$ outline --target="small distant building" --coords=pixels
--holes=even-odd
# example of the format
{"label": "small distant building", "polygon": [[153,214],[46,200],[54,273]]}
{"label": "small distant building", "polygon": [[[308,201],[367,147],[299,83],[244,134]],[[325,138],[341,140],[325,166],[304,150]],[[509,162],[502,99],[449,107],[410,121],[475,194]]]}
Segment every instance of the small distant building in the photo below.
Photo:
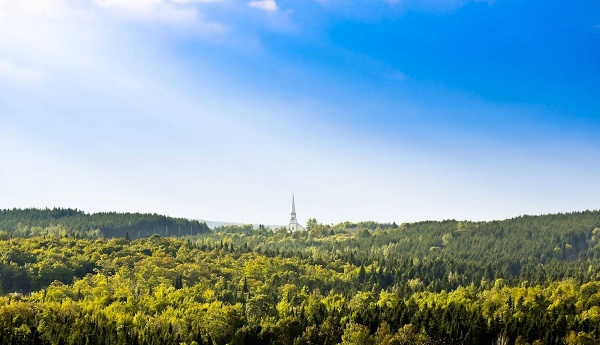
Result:
{"label": "small distant building", "polygon": [[288,226],[288,232],[294,232],[298,231],[305,230],[305,228],[297,222],[297,220],[295,208],[295,202],[294,197],[293,195],[292,202],[292,210],[291,215],[290,222]]}

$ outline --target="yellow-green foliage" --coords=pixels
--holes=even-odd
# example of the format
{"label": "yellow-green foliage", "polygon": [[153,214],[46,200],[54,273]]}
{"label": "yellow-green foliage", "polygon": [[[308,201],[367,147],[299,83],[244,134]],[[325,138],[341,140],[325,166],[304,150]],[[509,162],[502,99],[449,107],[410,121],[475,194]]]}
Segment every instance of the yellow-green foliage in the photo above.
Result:
{"label": "yellow-green foliage", "polygon": [[[334,228],[312,223],[311,232],[289,234],[265,229],[243,233],[236,228],[185,240],[155,236],[130,241],[125,239],[77,239],[61,233],[23,238],[0,237],[0,282],[4,293],[0,297],[0,344],[245,344],[346,344],[509,343],[586,344],[600,341],[600,283],[595,278],[594,258],[572,260],[568,253],[563,260],[541,263],[539,258],[514,259],[521,277],[515,277],[509,270],[485,272],[487,263],[449,254],[447,250],[481,228],[470,224],[451,222],[430,238],[440,244],[439,249],[430,252],[426,233],[407,238],[411,225],[385,229],[374,223],[349,223]],[[561,279],[536,280],[532,272],[561,275]],[[505,257],[492,251],[490,262]],[[412,245],[418,247],[412,252],[402,252]]]}

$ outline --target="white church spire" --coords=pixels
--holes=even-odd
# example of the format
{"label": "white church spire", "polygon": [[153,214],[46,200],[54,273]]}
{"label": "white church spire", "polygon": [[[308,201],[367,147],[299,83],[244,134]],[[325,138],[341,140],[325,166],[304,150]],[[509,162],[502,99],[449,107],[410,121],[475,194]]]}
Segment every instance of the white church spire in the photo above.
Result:
{"label": "white church spire", "polygon": [[293,194],[292,201],[292,206],[291,217],[291,221],[296,221],[296,217],[295,204],[295,199]]}
{"label": "white church spire", "polygon": [[288,226],[288,231],[291,232],[299,231],[300,230],[304,230],[304,226],[303,228],[297,221],[295,206],[295,198],[293,194],[292,199],[292,208],[290,222]]}

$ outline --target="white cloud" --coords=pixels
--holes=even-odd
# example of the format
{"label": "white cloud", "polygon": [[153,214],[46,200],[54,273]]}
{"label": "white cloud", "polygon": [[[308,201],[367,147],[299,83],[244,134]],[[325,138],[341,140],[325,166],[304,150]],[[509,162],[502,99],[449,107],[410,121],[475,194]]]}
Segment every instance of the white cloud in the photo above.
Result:
{"label": "white cloud", "polygon": [[156,22],[160,22],[174,27],[185,28],[186,34],[190,34],[207,39],[213,38],[229,31],[229,26],[212,18],[207,18],[204,6],[210,3],[217,3],[225,1],[223,0],[93,0],[93,3],[111,17],[115,17],[125,22],[137,21]]}
{"label": "white cloud", "polygon": [[169,2],[173,3],[184,4],[203,3],[215,3],[224,1],[222,0],[170,0]]}
{"label": "white cloud", "polygon": [[266,11],[276,11],[278,8],[277,4],[275,0],[255,0],[248,2],[248,6]]}
{"label": "white cloud", "polygon": [[45,0],[41,1],[35,0],[0,0],[0,25],[10,20],[16,15],[24,15],[28,17],[58,19],[70,18],[90,16],[90,13],[83,8],[71,6],[66,0]]}
{"label": "white cloud", "polygon": [[198,19],[198,13],[196,8],[192,6],[188,6],[188,2],[182,2],[174,3],[162,0],[95,0],[95,4],[105,9],[116,10],[118,14],[135,17],[141,19],[157,20],[174,24],[192,23]]}
{"label": "white cloud", "polygon": [[222,2],[224,0],[86,0],[82,1],[54,0],[0,0],[0,23],[15,12],[34,17],[44,17],[54,19],[61,19],[67,17],[82,17],[86,15],[90,16],[96,14],[98,7],[112,12],[111,14],[132,19],[156,20],[173,24],[187,24],[200,21],[199,11],[199,4]]}
{"label": "white cloud", "polygon": [[95,0],[94,2],[98,5],[102,7],[118,7],[134,11],[144,11],[162,4],[165,4],[165,2],[161,0]]}
{"label": "white cloud", "polygon": [[84,10],[72,6],[67,2],[63,0],[45,0],[41,1],[37,0],[23,0],[17,1],[11,0],[7,0],[7,2],[12,2],[24,13],[31,16],[41,16],[58,19],[68,17],[79,16],[85,14]]}
{"label": "white cloud", "polygon": [[458,8],[470,2],[482,2],[492,5],[496,0],[384,0],[387,4],[394,6],[398,6],[406,8],[422,8],[438,10],[450,10]]}

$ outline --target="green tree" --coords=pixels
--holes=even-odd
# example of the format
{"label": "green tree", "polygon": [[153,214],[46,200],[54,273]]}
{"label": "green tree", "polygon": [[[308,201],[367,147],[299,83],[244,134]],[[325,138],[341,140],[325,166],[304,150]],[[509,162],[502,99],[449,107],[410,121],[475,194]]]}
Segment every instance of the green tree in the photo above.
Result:
{"label": "green tree", "polygon": [[318,225],[316,218],[309,218],[307,221],[306,225],[306,229],[310,231],[311,230],[316,226]]}
{"label": "green tree", "polygon": [[353,323],[349,323],[344,330],[342,337],[342,345],[372,345],[376,343],[374,337],[370,335],[369,329],[365,326],[360,324]]}

